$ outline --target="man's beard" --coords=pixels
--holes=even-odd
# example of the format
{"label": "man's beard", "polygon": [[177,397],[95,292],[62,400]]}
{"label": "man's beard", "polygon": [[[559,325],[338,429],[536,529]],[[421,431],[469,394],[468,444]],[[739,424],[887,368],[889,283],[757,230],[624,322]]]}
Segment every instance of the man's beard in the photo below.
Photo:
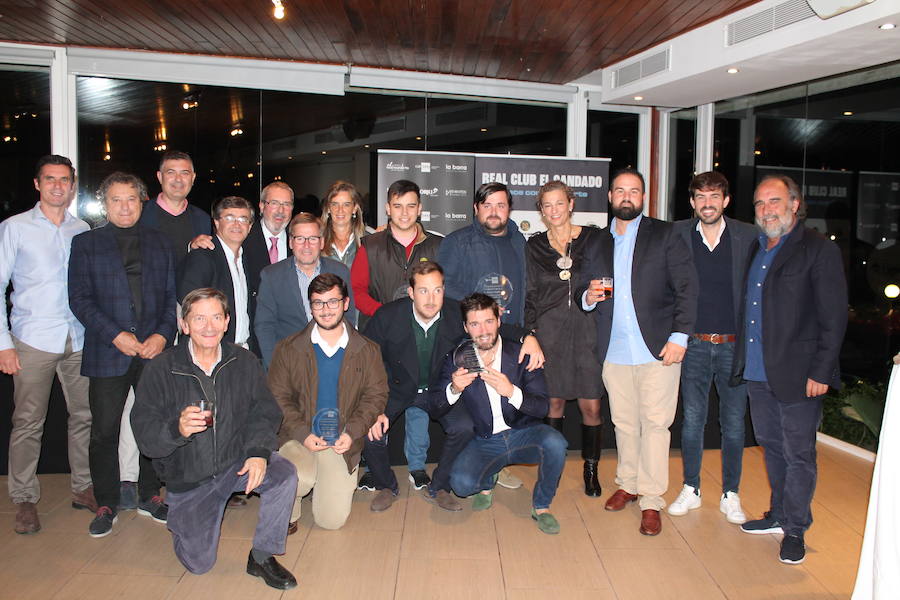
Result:
{"label": "man's beard", "polygon": [[[318,327],[323,330],[328,331],[333,330],[339,327],[343,320],[342,316],[332,325],[327,325],[322,323],[318,318],[314,318]],[[324,317],[319,318],[325,318]]]}
{"label": "man's beard", "polygon": [[488,219],[481,223],[484,230],[490,234],[497,234],[504,233],[507,227],[508,221],[507,221],[498,218],[490,220],[499,222],[499,225],[490,225]]}
{"label": "man's beard", "polygon": [[[702,222],[707,225],[711,225],[717,223],[722,217],[722,213],[712,207],[702,207],[697,213],[698,219]],[[713,217],[705,217],[701,215],[702,211],[708,208],[713,208],[714,212]]]}
{"label": "man's beard", "polygon": [[495,347],[497,343],[499,335],[499,331],[493,335],[490,341],[483,343],[479,342],[477,338],[478,336],[473,341],[478,349],[478,350],[483,351],[488,351]]}
{"label": "man's beard", "polygon": [[758,216],[756,219],[756,224],[765,235],[770,239],[776,239],[782,237],[790,231],[793,224],[793,219],[791,215],[786,215],[783,217],[775,215],[775,221],[776,225],[770,223],[769,227],[766,226],[766,221]]}
{"label": "man's beard", "polygon": [[616,207],[611,207],[611,211],[614,217],[622,221],[630,221],[636,218],[642,211],[642,206],[632,205],[633,204],[625,205],[624,203]]}

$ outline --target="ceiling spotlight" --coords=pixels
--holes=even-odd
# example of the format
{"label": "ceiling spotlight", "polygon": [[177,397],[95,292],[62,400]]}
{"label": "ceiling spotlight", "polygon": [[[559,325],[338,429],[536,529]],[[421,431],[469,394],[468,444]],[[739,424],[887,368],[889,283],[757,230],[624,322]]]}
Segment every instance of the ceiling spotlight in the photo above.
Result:
{"label": "ceiling spotlight", "polygon": [[481,128],[480,131],[482,132],[486,132],[489,130],[486,128]]}
{"label": "ceiling spotlight", "polygon": [[843,116],[851,116],[854,114],[853,111],[843,111]]}
{"label": "ceiling spotlight", "polygon": [[158,152],[162,152],[166,150],[168,145],[164,142],[158,144],[153,147],[154,151]]}
{"label": "ceiling spotlight", "polygon": [[896,28],[896,24],[892,23],[884,23],[879,26],[879,29],[884,30],[891,30]]}
{"label": "ceiling spotlight", "polygon": [[230,132],[230,135],[233,137],[238,136],[243,134],[243,132],[239,125],[235,126],[234,126]]}
{"label": "ceiling spotlight", "polygon": [[254,173],[250,172],[247,173],[247,178],[250,179],[252,179],[254,177]]}
{"label": "ceiling spotlight", "polygon": [[327,153],[327,151],[323,151],[325,150],[321,151],[322,156],[323,155],[326,155]]}
{"label": "ceiling spotlight", "polygon": [[195,108],[199,105],[199,92],[193,92],[185,95],[183,99],[182,106],[183,110],[189,110]]}
{"label": "ceiling spotlight", "polygon": [[274,5],[273,11],[273,15],[275,19],[282,20],[285,16],[285,9],[283,5],[282,0],[272,0],[272,4]]}
{"label": "ceiling spotlight", "polygon": [[893,284],[888,284],[884,289],[884,294],[887,298],[892,299],[896,299],[900,294],[900,286]]}
{"label": "ceiling spotlight", "polygon": [[735,74],[739,72],[739,69],[735,67],[732,67],[727,69],[727,73],[730,74]]}
{"label": "ceiling spotlight", "polygon": [[108,161],[111,160],[111,155],[109,154],[105,154],[103,158],[104,161]]}
{"label": "ceiling spotlight", "polygon": [[636,101],[641,101],[644,99],[643,96],[637,95],[632,98]]}
{"label": "ceiling spotlight", "polygon": [[759,156],[763,153],[759,150],[754,150],[754,155]]}

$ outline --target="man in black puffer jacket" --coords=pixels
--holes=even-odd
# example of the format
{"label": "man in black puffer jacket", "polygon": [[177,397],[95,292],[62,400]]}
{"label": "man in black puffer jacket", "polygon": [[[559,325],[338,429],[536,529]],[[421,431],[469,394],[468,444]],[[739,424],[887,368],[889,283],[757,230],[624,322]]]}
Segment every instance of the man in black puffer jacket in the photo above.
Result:
{"label": "man in black puffer jacket", "polygon": [[283,554],[290,514],[297,485],[296,472],[292,464],[274,452],[282,413],[266,385],[265,374],[256,356],[235,344],[222,341],[229,322],[227,299],[223,293],[210,287],[191,291],[182,302],[183,331],[190,338],[159,355],[146,366],[139,382],[131,422],[140,451],[153,459],[155,469],[166,482],[169,511],[168,527],[173,535],[175,553],[188,570],[197,574],[208,572],[215,563],[225,504],[233,492],[258,492],[261,498],[259,518],[247,568],[249,574],[262,577],[268,585],[283,590],[296,586],[296,579],[274,559],[273,554]]}

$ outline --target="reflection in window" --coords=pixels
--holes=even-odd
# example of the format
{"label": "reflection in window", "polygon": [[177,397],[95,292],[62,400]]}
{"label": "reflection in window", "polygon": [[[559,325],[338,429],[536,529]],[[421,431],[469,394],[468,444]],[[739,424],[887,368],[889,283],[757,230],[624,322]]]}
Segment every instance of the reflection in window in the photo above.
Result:
{"label": "reflection in window", "polygon": [[674,221],[690,217],[692,213],[687,189],[694,174],[695,166],[695,149],[697,117],[696,110],[686,109],[675,112],[670,115],[669,146],[668,151],[668,200],[670,209],[669,214]]}
{"label": "reflection in window", "polygon": [[38,199],[33,182],[35,165],[40,157],[50,153],[50,94],[48,70],[34,67],[23,68],[9,65],[0,65],[0,180],[4,181],[0,189],[0,221],[31,208]]}
{"label": "reflection in window", "polygon": [[610,158],[610,175],[623,168],[637,168],[639,136],[639,115],[631,113],[624,113],[607,111],[589,110],[587,122],[587,156]]}

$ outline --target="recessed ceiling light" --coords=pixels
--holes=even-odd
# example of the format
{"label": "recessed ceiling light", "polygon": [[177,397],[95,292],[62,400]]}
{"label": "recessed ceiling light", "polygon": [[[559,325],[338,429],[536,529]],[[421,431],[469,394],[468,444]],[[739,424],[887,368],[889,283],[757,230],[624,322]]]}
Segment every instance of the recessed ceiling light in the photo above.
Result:
{"label": "recessed ceiling light", "polygon": [[891,30],[896,28],[896,24],[892,23],[884,23],[879,26],[879,29],[884,30]]}
{"label": "recessed ceiling light", "polygon": [[853,111],[843,111],[843,116],[851,116],[854,114]]}
{"label": "recessed ceiling light", "polygon": [[321,151],[322,156],[323,155],[326,155],[327,153],[327,151],[323,151],[325,150]]}
{"label": "recessed ceiling light", "polygon": [[758,156],[762,154],[763,153],[759,150],[755,150],[754,153],[754,155]]}
{"label": "recessed ceiling light", "polygon": [[643,96],[637,95],[632,98],[636,101],[641,101],[644,99]]}
{"label": "recessed ceiling light", "polygon": [[486,128],[481,128],[480,131],[482,132],[486,132],[489,130]]}
{"label": "recessed ceiling light", "polygon": [[285,14],[285,10],[283,4],[281,0],[271,0],[274,6],[273,10],[273,14],[274,18],[280,20],[284,18]]}
{"label": "recessed ceiling light", "polygon": [[415,140],[421,141],[422,139],[422,137],[420,136],[416,136]]}
{"label": "recessed ceiling light", "polygon": [[732,67],[727,69],[727,73],[730,74],[735,74],[739,72],[739,69],[735,67]]}

